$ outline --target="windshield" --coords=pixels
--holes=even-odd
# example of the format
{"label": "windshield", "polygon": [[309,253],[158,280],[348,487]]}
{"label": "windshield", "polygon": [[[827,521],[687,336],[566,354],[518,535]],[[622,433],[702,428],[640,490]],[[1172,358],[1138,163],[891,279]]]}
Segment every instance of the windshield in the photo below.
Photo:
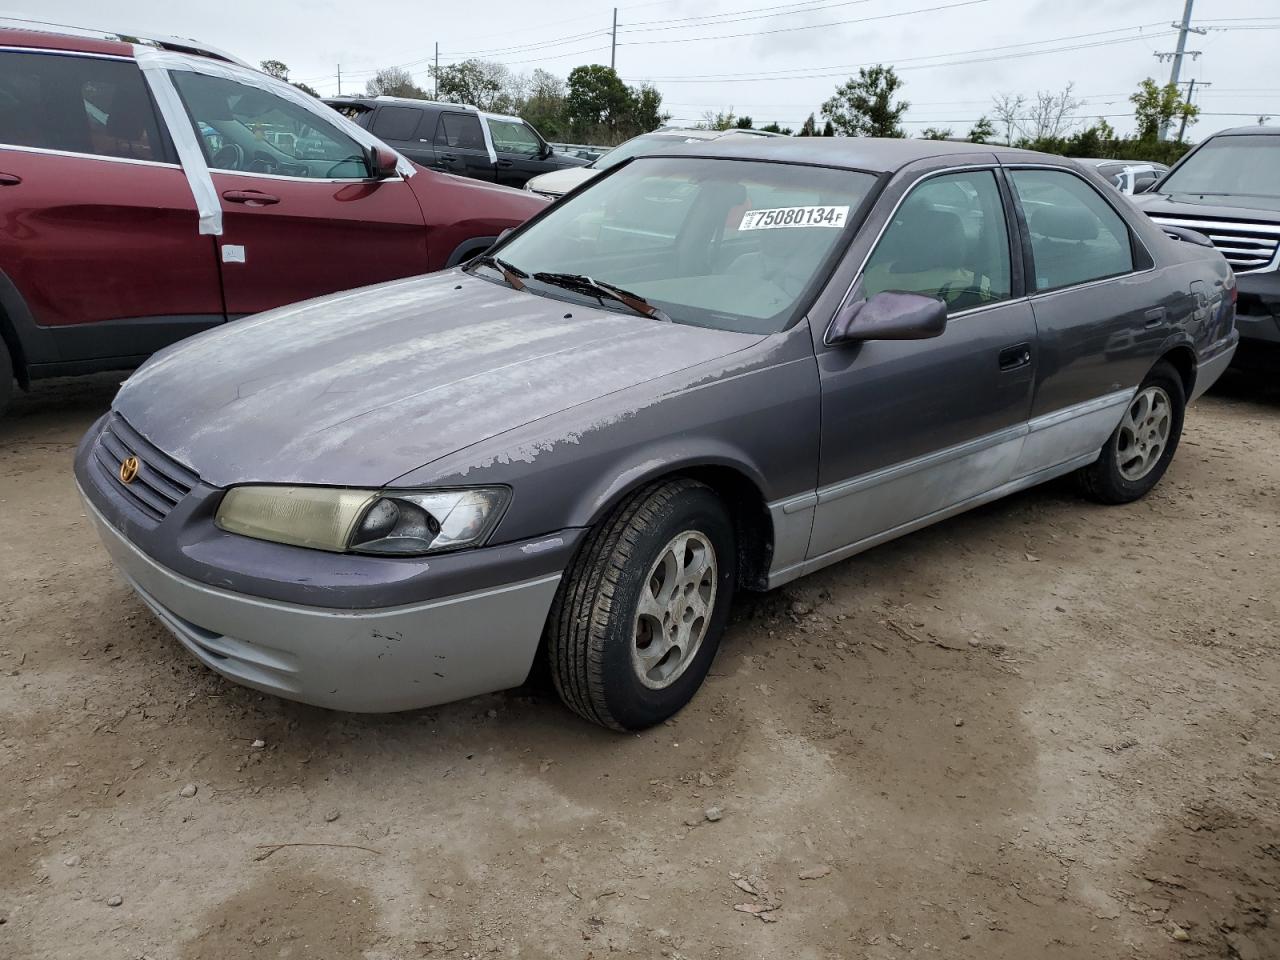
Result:
{"label": "windshield", "polygon": [[1205,143],[1157,187],[1159,192],[1210,195],[1243,195],[1265,197],[1280,197],[1280,136],[1262,135],[1233,135],[1214,138]]}
{"label": "windshield", "polygon": [[589,165],[592,169],[601,170],[609,169],[635,156],[661,151],[665,147],[691,142],[702,142],[705,138],[689,137],[673,134],[652,134],[634,137],[606,153]]}
{"label": "windshield", "polygon": [[[677,322],[749,333],[769,333],[785,329],[805,303],[805,293],[828,272],[830,262],[853,223],[854,214],[876,181],[871,174],[801,165],[722,159],[642,157],[558,204],[495,251],[502,260],[529,277],[528,291],[577,302],[597,302],[590,294],[538,281],[539,273],[580,275],[613,285],[647,301]],[[606,309],[627,309],[606,299]]]}

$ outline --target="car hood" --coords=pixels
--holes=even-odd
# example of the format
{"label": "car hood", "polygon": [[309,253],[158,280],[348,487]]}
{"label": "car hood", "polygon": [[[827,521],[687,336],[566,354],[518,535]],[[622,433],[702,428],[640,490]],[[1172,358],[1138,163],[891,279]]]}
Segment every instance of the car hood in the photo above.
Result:
{"label": "car hood", "polygon": [[457,270],[379,285],[285,307],[202,334],[154,357],[125,382],[113,406],[148,440],[216,486],[252,482],[380,486],[452,452],[557,412],[747,347],[761,337],[650,320],[516,291]]}
{"label": "car hood", "polygon": [[1275,214],[1280,214],[1280,198],[1273,197],[1233,195],[1225,196],[1173,193],[1156,193],[1150,192],[1130,197],[1148,215],[1224,218],[1268,221],[1276,219]]}
{"label": "car hood", "polygon": [[552,171],[533,178],[527,184],[528,189],[541,193],[556,196],[561,196],[598,175],[600,171],[583,166]]}

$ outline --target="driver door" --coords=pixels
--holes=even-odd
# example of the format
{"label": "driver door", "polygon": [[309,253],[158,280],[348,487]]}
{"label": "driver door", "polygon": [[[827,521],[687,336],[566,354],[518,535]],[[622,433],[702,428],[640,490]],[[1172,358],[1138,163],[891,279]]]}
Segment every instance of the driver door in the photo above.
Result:
{"label": "driver door", "polygon": [[218,239],[220,267],[227,315],[234,317],[333,292],[426,272],[427,262],[424,216],[408,184],[401,178],[370,180],[363,148],[323,116],[253,85],[188,71],[174,71],[173,78],[202,145],[222,207],[224,232]]}

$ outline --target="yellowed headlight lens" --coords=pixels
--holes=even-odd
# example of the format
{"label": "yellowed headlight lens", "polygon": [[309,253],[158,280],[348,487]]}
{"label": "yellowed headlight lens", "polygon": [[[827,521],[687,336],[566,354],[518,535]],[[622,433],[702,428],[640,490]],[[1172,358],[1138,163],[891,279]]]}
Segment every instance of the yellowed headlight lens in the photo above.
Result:
{"label": "yellowed headlight lens", "polygon": [[232,488],[223,498],[215,521],[222,530],[250,537],[311,548],[341,552],[346,550],[352,531],[368,506],[379,495],[373,491],[300,486],[246,486]]}

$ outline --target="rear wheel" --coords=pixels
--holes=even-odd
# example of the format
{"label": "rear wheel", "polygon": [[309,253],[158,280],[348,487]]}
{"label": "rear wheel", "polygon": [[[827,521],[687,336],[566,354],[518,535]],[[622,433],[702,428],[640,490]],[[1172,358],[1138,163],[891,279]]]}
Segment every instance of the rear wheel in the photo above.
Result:
{"label": "rear wheel", "polygon": [[732,521],[723,503],[710,488],[689,479],[662,482],[635,493],[592,531],[562,583],[548,621],[548,653],[557,690],[565,704],[588,720],[619,730],[641,729],[665,720],[689,702],[705,678],[723,633],[736,581],[736,553]]}
{"label": "rear wheel", "polygon": [[1181,377],[1171,365],[1161,362],[1156,365],[1139,387],[1097,461],[1081,470],[1080,477],[1084,492],[1100,502],[1110,504],[1128,503],[1143,497],[1163,476],[1176,450],[1182,430],[1185,407],[1185,396]]}

